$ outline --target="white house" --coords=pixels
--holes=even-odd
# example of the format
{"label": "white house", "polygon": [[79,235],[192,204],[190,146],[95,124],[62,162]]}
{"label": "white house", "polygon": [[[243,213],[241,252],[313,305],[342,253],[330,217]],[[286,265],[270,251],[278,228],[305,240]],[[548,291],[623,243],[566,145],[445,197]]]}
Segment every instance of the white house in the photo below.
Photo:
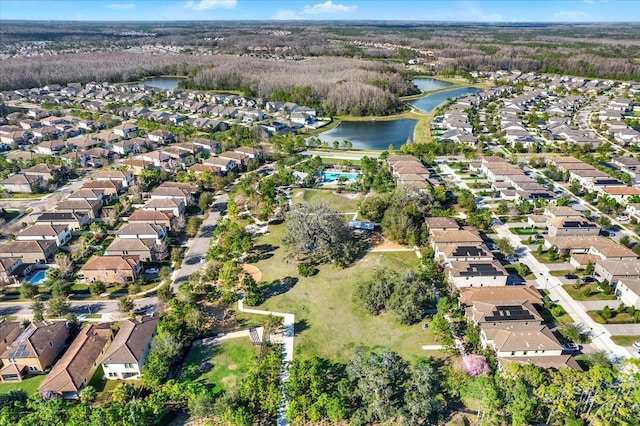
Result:
{"label": "white house", "polygon": [[141,372],[142,366],[149,352],[152,339],[155,335],[157,326],[159,319],[152,317],[146,316],[139,319],[128,319],[123,322],[116,336],[104,356],[101,363],[103,368],[105,378],[112,380],[136,379],[141,376]]}
{"label": "white house", "polygon": [[617,281],[615,289],[615,293],[616,295],[624,305],[630,306],[634,306],[635,308],[640,309],[640,279],[628,278],[624,278]]}
{"label": "white house", "polygon": [[50,240],[55,241],[58,247],[63,246],[72,238],[71,232],[68,225],[35,224],[28,227],[23,230],[16,236],[16,240],[21,241],[29,241]]}

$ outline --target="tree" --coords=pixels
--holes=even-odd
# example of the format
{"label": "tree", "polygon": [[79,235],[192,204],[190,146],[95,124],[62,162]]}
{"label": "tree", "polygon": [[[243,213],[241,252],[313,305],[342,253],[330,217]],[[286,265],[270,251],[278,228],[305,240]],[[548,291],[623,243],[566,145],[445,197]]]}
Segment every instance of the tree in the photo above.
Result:
{"label": "tree", "polygon": [[169,284],[164,284],[159,288],[158,289],[157,294],[158,300],[164,303],[166,303],[173,298],[174,295]]}
{"label": "tree", "polygon": [[193,216],[188,219],[185,230],[186,234],[190,237],[194,237],[197,233],[202,223],[202,219],[201,218],[196,216]]}
{"label": "tree", "polygon": [[45,306],[43,302],[40,300],[35,300],[30,306],[30,308],[33,314],[33,321],[36,322],[43,321],[44,319]]}
{"label": "tree", "polygon": [[465,372],[471,377],[476,377],[482,374],[489,374],[490,370],[485,357],[480,355],[470,354],[463,357],[462,363],[462,367]]}
{"label": "tree", "polygon": [[437,369],[428,360],[421,360],[414,368],[411,377],[406,386],[404,398],[405,409],[408,414],[407,424],[423,424],[425,419],[436,422],[445,405],[445,401],[444,397],[440,391],[440,380]]}
{"label": "tree", "polygon": [[102,210],[101,217],[104,224],[109,228],[114,228],[112,227],[116,224],[118,217],[118,213],[115,207],[110,207],[112,208],[103,208]]}
{"label": "tree", "polygon": [[491,222],[491,213],[489,209],[483,208],[479,208],[469,213],[467,217],[467,221],[468,225],[475,227],[481,230],[488,230],[490,226]]}
{"label": "tree", "polygon": [[56,254],[55,259],[55,264],[58,270],[58,277],[63,279],[68,277],[73,271],[74,265],[69,255],[61,252],[61,253]]}
{"label": "tree", "polygon": [[118,299],[118,307],[121,313],[127,313],[133,311],[134,307],[134,303],[132,298],[128,296],[123,296]]}
{"label": "tree", "polygon": [[100,281],[96,281],[89,286],[90,293],[95,297],[97,297],[106,292],[107,289],[106,284]]}
{"label": "tree", "polygon": [[61,317],[67,314],[71,305],[66,301],[66,298],[61,296],[51,298],[48,302],[47,307],[47,312],[49,316],[54,317]]}
{"label": "tree", "polygon": [[210,192],[206,192],[205,190],[200,196],[198,202],[198,207],[199,207],[201,211],[206,212],[209,208],[214,199],[214,195]]}
{"label": "tree", "polygon": [[506,256],[512,256],[514,253],[514,249],[510,242],[505,238],[500,238],[496,240],[495,241],[496,245],[501,252]]}
{"label": "tree", "polygon": [[307,263],[333,263],[344,268],[353,262],[361,249],[360,245],[348,228],[344,215],[331,209],[326,203],[312,203],[304,205],[300,204],[296,205],[286,214],[285,229],[282,241],[289,251],[290,256],[297,260]]}
{"label": "tree", "polygon": [[26,281],[21,284],[19,291],[22,298],[28,299],[32,298],[36,295],[38,294],[38,287]]}
{"label": "tree", "polygon": [[509,205],[507,201],[506,200],[502,200],[498,202],[498,206],[496,209],[496,213],[499,215],[505,215],[509,210]]}

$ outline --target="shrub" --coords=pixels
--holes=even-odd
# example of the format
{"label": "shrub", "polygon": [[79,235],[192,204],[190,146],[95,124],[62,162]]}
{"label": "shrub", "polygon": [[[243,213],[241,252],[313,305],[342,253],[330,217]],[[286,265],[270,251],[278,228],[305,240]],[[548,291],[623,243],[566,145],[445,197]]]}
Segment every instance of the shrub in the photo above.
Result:
{"label": "shrub", "polygon": [[220,300],[226,304],[230,304],[236,302],[238,299],[238,294],[232,291],[224,291],[221,296]]}
{"label": "shrub", "polygon": [[318,273],[318,269],[316,268],[312,265],[303,263],[297,266],[298,274],[302,276],[303,277],[309,277],[314,275]]}
{"label": "shrub", "polygon": [[589,288],[585,288],[583,292],[582,292],[585,297],[590,297],[592,294],[592,290]]}
{"label": "shrub", "polygon": [[614,314],[611,309],[607,304],[603,309],[599,311],[600,316],[606,321],[607,321],[612,318],[613,318]]}
{"label": "shrub", "polygon": [[250,306],[255,306],[259,305],[263,302],[264,298],[262,294],[259,292],[252,292],[248,294],[247,294],[244,299],[245,304],[249,305]]}
{"label": "shrub", "polygon": [[554,318],[558,318],[564,315],[567,312],[559,305],[553,305],[550,309],[550,311]]}
{"label": "shrub", "polygon": [[489,373],[490,369],[485,357],[480,355],[471,354],[464,357],[462,361],[462,367],[465,372],[471,377],[476,377],[480,375]]}

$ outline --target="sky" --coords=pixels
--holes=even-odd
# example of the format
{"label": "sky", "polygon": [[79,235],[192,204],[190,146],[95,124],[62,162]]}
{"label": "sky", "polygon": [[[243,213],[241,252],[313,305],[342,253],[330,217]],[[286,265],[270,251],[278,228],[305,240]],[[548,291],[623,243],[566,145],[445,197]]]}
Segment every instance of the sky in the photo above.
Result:
{"label": "sky", "polygon": [[203,20],[400,20],[423,21],[498,22],[640,22],[640,0],[410,0],[197,0],[0,0],[0,19],[45,20],[146,21]]}

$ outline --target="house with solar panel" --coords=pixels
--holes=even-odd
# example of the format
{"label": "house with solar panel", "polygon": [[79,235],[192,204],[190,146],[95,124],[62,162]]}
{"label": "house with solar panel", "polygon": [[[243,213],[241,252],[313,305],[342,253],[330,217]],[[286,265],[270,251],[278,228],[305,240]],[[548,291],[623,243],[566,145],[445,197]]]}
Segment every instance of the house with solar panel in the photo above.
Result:
{"label": "house with solar panel", "polygon": [[0,369],[0,379],[4,382],[10,382],[21,381],[29,375],[42,373],[53,364],[65,347],[65,343],[69,336],[66,321],[55,322],[49,321],[44,321],[30,324],[0,356],[2,363],[2,369]]}

